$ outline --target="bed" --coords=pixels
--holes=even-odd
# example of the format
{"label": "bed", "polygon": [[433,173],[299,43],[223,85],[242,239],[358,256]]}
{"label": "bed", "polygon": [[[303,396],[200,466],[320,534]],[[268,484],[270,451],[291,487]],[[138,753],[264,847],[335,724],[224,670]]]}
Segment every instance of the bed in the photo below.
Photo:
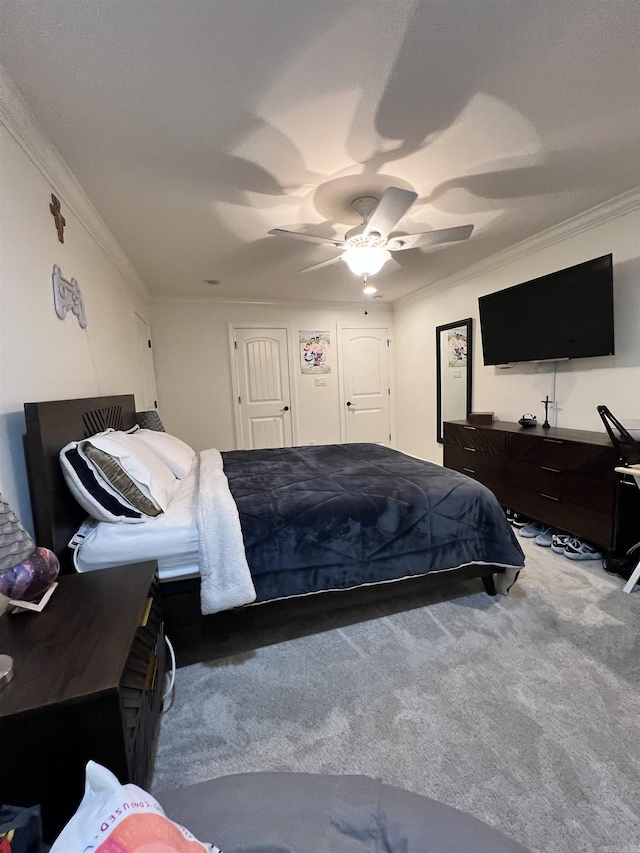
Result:
{"label": "bed", "polygon": [[[142,524],[101,523],[88,533],[76,556],[77,570],[91,570],[128,562],[157,559],[162,583],[199,578],[204,613],[330,590],[341,590],[435,573],[461,578],[480,577],[488,594],[508,591],[524,563],[523,553],[502,510],[490,490],[464,475],[381,446],[360,444],[229,452],[203,451],[175,488],[164,511]],[[63,570],[74,570],[68,543],[87,515],[71,494],[61,470],[59,453],[67,444],[94,436],[109,428],[124,432],[137,426],[133,394],[117,396],[25,404],[27,464],[38,544],[51,549],[59,556]]]}

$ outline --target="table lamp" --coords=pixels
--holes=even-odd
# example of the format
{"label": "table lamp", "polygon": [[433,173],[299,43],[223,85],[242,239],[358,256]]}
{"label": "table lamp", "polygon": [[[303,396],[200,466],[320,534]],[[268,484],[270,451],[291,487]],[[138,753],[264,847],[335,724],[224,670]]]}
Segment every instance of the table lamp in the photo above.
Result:
{"label": "table lamp", "polygon": [[[43,593],[51,593],[55,587],[54,583],[59,571],[59,563],[55,554],[47,549],[37,547],[8,504],[0,493],[0,615],[4,614],[10,605],[23,606],[28,609],[37,610],[42,609]],[[8,683],[13,676],[13,659],[8,655],[0,654],[0,687]],[[41,599],[37,606],[30,603],[39,598]]]}

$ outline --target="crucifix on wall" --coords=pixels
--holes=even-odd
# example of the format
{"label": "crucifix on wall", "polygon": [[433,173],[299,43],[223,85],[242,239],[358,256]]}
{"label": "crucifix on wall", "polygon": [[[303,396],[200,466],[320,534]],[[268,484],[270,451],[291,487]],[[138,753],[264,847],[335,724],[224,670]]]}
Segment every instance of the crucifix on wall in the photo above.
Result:
{"label": "crucifix on wall", "polygon": [[64,243],[64,228],[66,221],[61,212],[61,207],[59,199],[53,194],[51,194],[52,203],[48,206],[54,218],[58,235],[58,238],[61,243]]}

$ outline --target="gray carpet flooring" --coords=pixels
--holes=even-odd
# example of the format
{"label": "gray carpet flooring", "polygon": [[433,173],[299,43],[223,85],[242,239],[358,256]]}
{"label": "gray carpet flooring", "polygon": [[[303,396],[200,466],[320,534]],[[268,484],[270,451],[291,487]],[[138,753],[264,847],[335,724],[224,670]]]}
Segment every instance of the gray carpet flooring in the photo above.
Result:
{"label": "gray carpet flooring", "polygon": [[335,628],[328,615],[324,631],[241,654],[178,669],[174,704],[163,717],[151,790],[157,792],[228,774],[264,770],[367,775],[457,807],[489,823],[537,853],[640,853],[640,739],[639,658],[640,594],[623,594],[623,578],[607,575],[598,563],[575,563],[523,539],[527,567],[509,596],[489,598],[475,580],[452,589],[449,598],[436,593],[420,607],[384,615],[368,604],[361,621]]}

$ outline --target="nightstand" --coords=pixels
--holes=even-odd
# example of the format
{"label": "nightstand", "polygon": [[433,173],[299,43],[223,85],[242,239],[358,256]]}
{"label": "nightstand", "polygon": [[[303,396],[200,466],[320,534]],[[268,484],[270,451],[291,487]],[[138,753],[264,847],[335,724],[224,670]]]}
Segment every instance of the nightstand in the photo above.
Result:
{"label": "nightstand", "polygon": [[44,840],[51,842],[75,811],[84,792],[84,768],[90,758],[112,770],[122,782],[133,782],[144,787],[151,764],[162,701],[166,656],[156,562],[151,562],[59,577],[59,586],[42,613],[7,614],[0,619],[0,650],[14,657],[14,679],[0,690],[0,802],[20,806],[41,804]]}

